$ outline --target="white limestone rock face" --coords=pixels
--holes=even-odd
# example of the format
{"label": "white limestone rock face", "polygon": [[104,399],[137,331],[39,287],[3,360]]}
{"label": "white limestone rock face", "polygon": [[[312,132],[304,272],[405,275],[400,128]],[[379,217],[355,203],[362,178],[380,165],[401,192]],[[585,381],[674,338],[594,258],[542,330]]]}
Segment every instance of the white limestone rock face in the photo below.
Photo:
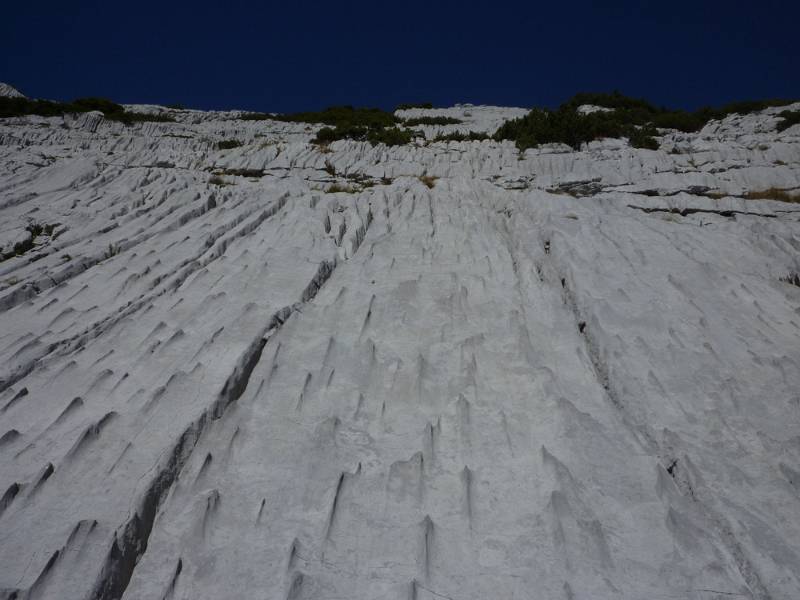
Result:
{"label": "white limestone rock face", "polygon": [[441,134],[477,132],[492,134],[506,121],[524,116],[528,113],[528,109],[508,107],[502,107],[465,104],[453,107],[429,109],[415,108],[395,111],[395,115],[402,119],[409,119],[421,117],[448,117],[452,119],[457,119],[460,123],[445,125],[424,125],[411,127],[416,131],[421,131],[426,139],[431,139]]}
{"label": "white limestone rock face", "polygon": [[25,96],[14,87],[6,83],[0,82],[0,97],[12,97],[25,98]]}
{"label": "white limestone rock face", "polygon": [[[729,118],[696,134],[664,133],[661,151],[637,150],[618,140],[597,141],[577,151],[555,145],[520,153],[510,142],[416,143],[392,148],[339,140],[324,150],[308,143],[318,126],[237,119],[238,114],[144,108],[172,114],[177,122],[122,125],[96,115],[0,120],[0,224],[4,257],[0,271],[0,598],[137,600],[247,598],[287,599],[720,598],[800,598],[800,203],[744,199],[747,191],[800,189],[800,137],[794,128],[776,134],[774,111]],[[456,107],[419,113],[461,116],[468,127],[491,132],[521,109]],[[222,139],[242,141],[237,149],[219,150]],[[334,183],[351,192],[325,192]]]}

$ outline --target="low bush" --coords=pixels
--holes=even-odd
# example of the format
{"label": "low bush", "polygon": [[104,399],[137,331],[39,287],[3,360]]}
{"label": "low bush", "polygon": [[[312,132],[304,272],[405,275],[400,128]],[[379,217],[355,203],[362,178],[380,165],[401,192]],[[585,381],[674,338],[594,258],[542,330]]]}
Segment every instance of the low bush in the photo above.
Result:
{"label": "low bush", "polygon": [[344,139],[350,139],[358,141],[367,141],[373,144],[383,143],[387,145],[395,145],[409,143],[413,137],[412,133],[398,129],[397,125],[403,122],[392,114],[377,108],[355,108],[351,106],[334,106],[321,111],[292,113],[272,116],[276,120],[286,122],[311,123],[318,123],[327,125],[319,130],[313,142],[324,146],[335,140]]}
{"label": "low bush", "polygon": [[730,103],[721,107],[718,111],[726,115],[735,113],[742,114],[747,114],[760,111],[772,107],[779,107],[794,103],[796,100],[782,99],[766,99],[762,100],[756,100],[742,101]]}
{"label": "low bush", "polygon": [[122,106],[106,99],[100,98],[80,98],[67,103],[44,100],[32,100],[25,98],[15,98],[0,97],[0,118],[17,117],[28,115],[51,116],[61,116],[65,114],[81,113],[98,110],[102,112],[107,119],[121,122],[127,125],[137,122],[171,122],[175,119],[167,114],[146,114],[126,111]]}
{"label": "low bush", "polygon": [[578,93],[562,105],[563,108],[569,108],[576,109],[582,105],[592,105],[617,110],[617,109],[638,110],[650,113],[658,111],[658,109],[645,99],[627,97],[615,90],[611,93]]}
{"label": "low bush", "polygon": [[781,132],[799,123],[800,123],[800,110],[796,111],[787,111],[780,112],[779,115],[783,120],[778,123],[776,127],[777,131]]}
{"label": "low bush", "polygon": [[542,109],[534,109],[526,116],[506,122],[499,128],[494,137],[497,140],[513,140],[521,150],[549,143],[564,143],[577,150],[582,143],[605,137],[613,138],[626,137],[640,139],[634,126],[617,117],[616,112],[598,112],[582,115],[572,108],[562,108],[556,111],[550,111]]}
{"label": "low bush", "polygon": [[589,104],[611,109],[622,114],[622,118],[627,122],[641,125],[650,123],[657,127],[681,130],[685,132],[699,131],[711,119],[721,119],[731,114],[747,114],[771,107],[792,104],[793,100],[781,99],[749,100],[730,103],[717,108],[706,106],[691,112],[656,106],[644,99],[626,97],[618,91],[610,93],[578,93],[560,107],[576,109],[579,105]]}
{"label": "low bush", "polygon": [[287,122],[320,123],[333,127],[346,128],[363,127],[373,129],[394,126],[401,121],[392,114],[377,108],[355,108],[351,106],[333,106],[320,111],[291,113],[273,116],[275,120]]}
{"label": "low bush", "polygon": [[656,133],[652,128],[646,127],[632,129],[628,135],[629,142],[632,147],[641,149],[658,150],[659,148],[659,142],[653,137]]}
{"label": "low bush", "polygon": [[[739,102],[728,104],[718,108],[704,107],[692,112],[658,107],[643,99],[626,97],[617,91],[610,94],[580,93],[564,103],[557,110],[533,109],[527,116],[507,122],[499,128],[494,137],[498,140],[506,139],[515,141],[521,150],[542,144],[555,142],[567,144],[577,149],[582,143],[605,137],[618,138],[627,136],[632,146],[639,148],[658,149],[658,144],[654,137],[659,129],[674,129],[685,132],[697,132],[713,119],[721,119],[733,113],[746,114],[774,106],[786,105],[792,101],[777,99]],[[605,107],[613,110],[582,114],[577,111],[578,107],[587,104]],[[789,117],[780,123],[779,127],[794,117]]]}
{"label": "low bush", "polygon": [[240,141],[235,139],[228,140],[222,140],[217,143],[217,149],[224,150],[236,148],[241,146],[244,144]]}
{"label": "low bush", "polygon": [[410,127],[422,125],[442,125],[459,124],[463,122],[462,120],[456,118],[444,116],[425,116],[421,117],[409,118],[403,120],[403,124]]}
{"label": "low bush", "polygon": [[428,102],[429,103],[402,103],[396,106],[395,110],[405,110],[419,108],[425,109],[429,109],[433,108],[433,104]]}
{"label": "low bush", "polygon": [[657,128],[668,129],[675,129],[687,133],[699,131],[714,116],[704,109],[692,113],[680,110],[663,112],[652,114],[649,119],[650,123]]}
{"label": "low bush", "polygon": [[402,130],[396,127],[374,130],[368,132],[367,140],[372,144],[384,144],[388,146],[394,146],[407,144],[411,142],[414,136],[413,132],[406,130]]}
{"label": "low bush", "polygon": [[374,145],[382,143],[388,146],[402,145],[410,142],[413,138],[412,132],[407,130],[402,130],[396,127],[382,128],[371,128],[360,126],[338,126],[334,128],[326,127],[319,130],[313,142],[319,144],[325,145],[333,141],[341,139],[349,139],[357,141],[366,141]]}
{"label": "low bush", "polygon": [[477,132],[471,131],[466,133],[457,131],[450,133],[437,135],[433,140],[434,142],[461,141],[481,141],[491,139],[488,133],[484,132]]}

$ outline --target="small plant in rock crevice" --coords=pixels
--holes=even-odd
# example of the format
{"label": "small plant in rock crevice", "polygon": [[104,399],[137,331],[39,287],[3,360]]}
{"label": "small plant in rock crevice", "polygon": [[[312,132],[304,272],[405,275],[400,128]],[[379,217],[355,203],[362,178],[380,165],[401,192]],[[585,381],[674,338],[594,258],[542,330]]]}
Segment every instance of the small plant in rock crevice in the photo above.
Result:
{"label": "small plant in rock crevice", "polygon": [[224,186],[229,186],[234,184],[226,180],[218,174],[214,174],[209,180],[209,185]]}
{"label": "small plant in rock crevice", "polygon": [[220,150],[234,149],[235,148],[240,147],[244,144],[240,140],[234,139],[228,140],[222,140],[217,143],[217,148]]}
{"label": "small plant in rock crevice", "polygon": [[747,192],[742,196],[746,199],[757,200],[772,200],[795,203],[800,202],[800,190],[794,192],[787,190],[774,187],[763,190],[759,190]]}
{"label": "small plant in rock crevice", "polygon": [[110,242],[108,247],[104,254],[104,259],[108,259],[119,254],[121,250],[119,246]]}
{"label": "small plant in rock crevice", "polygon": [[16,256],[20,256],[32,250],[36,245],[37,238],[43,235],[55,239],[57,235],[54,236],[55,228],[59,225],[58,223],[48,224],[42,224],[32,220],[24,229],[30,234],[26,239],[18,242],[7,252],[0,252],[0,262],[7,260]]}
{"label": "small plant in rock crevice", "polygon": [[430,189],[432,189],[436,186],[437,177],[425,174],[419,176],[419,181],[424,185]]}
{"label": "small plant in rock crevice", "polygon": [[344,185],[335,183],[327,189],[327,193],[354,193],[358,191],[357,189],[351,186]]}
{"label": "small plant in rock crevice", "polygon": [[786,283],[799,287],[800,287],[800,274],[796,273],[790,273],[789,275],[779,278],[780,281]]}

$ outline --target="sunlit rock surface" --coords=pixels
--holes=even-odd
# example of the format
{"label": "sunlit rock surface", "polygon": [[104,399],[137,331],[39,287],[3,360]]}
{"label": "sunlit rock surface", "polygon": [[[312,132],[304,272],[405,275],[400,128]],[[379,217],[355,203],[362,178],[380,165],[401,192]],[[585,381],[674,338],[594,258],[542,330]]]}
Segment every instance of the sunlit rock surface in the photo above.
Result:
{"label": "sunlit rock surface", "polygon": [[6,83],[0,82],[0,97],[13,97],[24,98],[25,96],[14,87]]}
{"label": "sunlit rock surface", "polygon": [[[170,111],[179,122],[121,125],[96,114],[0,120],[0,247],[10,255],[0,266],[0,599],[398,599],[799,598],[800,585],[800,204],[742,198],[748,191],[800,188],[800,127],[776,133],[777,108],[762,113],[710,123],[700,134],[664,133],[660,151],[635,150],[619,139],[593,143],[578,152],[556,145],[520,154],[511,142],[418,143],[392,148],[340,141],[323,150],[309,143],[318,125],[237,120],[238,112]],[[458,116],[462,125],[423,128],[430,139],[439,131],[491,131],[523,110],[465,106],[407,113]],[[242,147],[218,151],[222,139],[240,139]],[[332,183],[352,191],[326,194]]]}

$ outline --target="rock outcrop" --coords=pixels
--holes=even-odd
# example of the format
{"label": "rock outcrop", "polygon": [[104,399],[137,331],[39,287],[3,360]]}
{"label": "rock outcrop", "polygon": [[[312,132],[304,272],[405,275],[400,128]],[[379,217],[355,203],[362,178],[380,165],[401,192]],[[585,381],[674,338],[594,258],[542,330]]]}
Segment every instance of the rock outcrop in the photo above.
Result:
{"label": "rock outcrop", "polygon": [[[800,593],[800,203],[747,199],[772,188],[787,198],[800,188],[800,125],[776,133],[778,108],[711,123],[697,135],[663,131],[658,151],[638,150],[617,139],[591,143],[578,151],[555,145],[520,153],[511,142],[424,142],[394,147],[338,140],[324,149],[309,143],[318,125],[238,120],[239,112],[171,111],[177,122],[122,125],[93,112],[77,117],[24,117],[0,122],[0,399],[0,598],[61,599],[373,598],[466,600],[492,598],[793,598]],[[522,110],[464,106],[416,113],[458,116],[464,124],[424,127],[428,139],[441,130],[491,131]],[[229,151],[216,148],[223,139],[243,142]]]}
{"label": "rock outcrop", "polygon": [[15,97],[24,98],[25,96],[14,87],[6,83],[0,82],[0,97]]}

